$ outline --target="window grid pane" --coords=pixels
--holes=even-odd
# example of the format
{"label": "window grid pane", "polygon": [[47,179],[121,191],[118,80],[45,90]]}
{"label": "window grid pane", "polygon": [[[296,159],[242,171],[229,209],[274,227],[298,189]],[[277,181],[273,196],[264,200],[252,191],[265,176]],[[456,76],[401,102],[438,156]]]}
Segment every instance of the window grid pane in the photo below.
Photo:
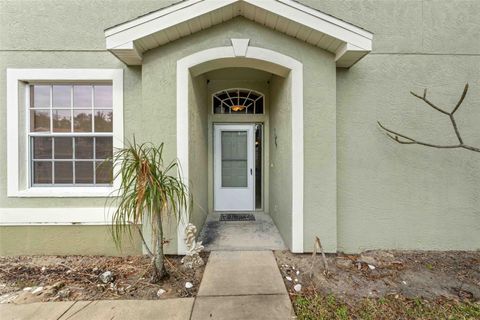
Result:
{"label": "window grid pane", "polygon": [[31,181],[33,186],[108,186],[112,184],[113,169],[111,161],[105,161],[113,156],[113,118],[111,85],[85,85],[59,84],[43,85],[30,85],[29,91],[30,95],[29,104],[30,113],[29,126],[30,143]]}
{"label": "window grid pane", "polygon": [[252,90],[235,88],[221,91],[213,95],[213,114],[264,114],[264,96],[260,93]]}

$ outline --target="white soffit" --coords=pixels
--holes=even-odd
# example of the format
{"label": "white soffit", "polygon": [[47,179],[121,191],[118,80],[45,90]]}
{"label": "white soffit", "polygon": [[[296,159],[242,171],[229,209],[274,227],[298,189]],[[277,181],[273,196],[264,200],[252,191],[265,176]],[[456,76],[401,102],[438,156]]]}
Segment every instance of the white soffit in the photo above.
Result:
{"label": "white soffit", "polygon": [[152,49],[213,26],[240,16],[333,53],[336,58],[337,67],[347,68],[351,66],[371,51],[373,34],[365,30],[341,20],[291,0],[187,0],[145,15],[110,28],[105,31],[107,49],[128,65],[141,65],[143,52]]}

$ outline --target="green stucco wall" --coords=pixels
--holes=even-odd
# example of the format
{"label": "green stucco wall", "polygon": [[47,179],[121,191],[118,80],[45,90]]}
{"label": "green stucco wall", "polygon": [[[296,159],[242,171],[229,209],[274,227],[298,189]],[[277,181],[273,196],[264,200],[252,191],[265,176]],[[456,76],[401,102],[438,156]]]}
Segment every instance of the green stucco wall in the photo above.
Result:
{"label": "green stucco wall", "polygon": [[4,256],[23,255],[27,254],[32,255],[119,255],[124,256],[141,254],[141,241],[137,233],[132,233],[131,239],[127,234],[122,239],[122,246],[118,249],[111,240],[111,231],[109,226],[76,226],[17,226],[1,227],[0,232],[0,255]]}
{"label": "green stucco wall", "polygon": [[[50,207],[101,207],[105,202],[100,198],[6,198],[6,68],[124,68],[124,113],[126,137],[165,143],[167,160],[176,157],[176,60],[206,48],[229,45],[229,38],[251,38],[250,45],[274,50],[290,56],[304,63],[305,134],[304,235],[305,249],[310,251],[314,235],[319,235],[326,249],[350,252],[373,248],[422,249],[480,249],[480,159],[478,154],[462,150],[438,150],[412,146],[402,146],[386,139],[376,126],[377,119],[400,131],[435,142],[454,142],[454,134],[446,119],[409,95],[410,89],[419,92],[428,86],[432,100],[446,107],[455,103],[465,82],[470,82],[470,90],[457,117],[463,137],[470,144],[479,146],[480,100],[480,2],[473,0],[442,1],[430,0],[301,0],[306,4],[374,32],[373,52],[348,70],[336,69],[331,54],[241,18],[220,25],[145,53],[143,67],[127,67],[106,50],[103,29],[170,4],[175,1],[62,1],[1,1],[0,6],[0,97],[0,151],[0,208]],[[8,250],[4,249],[5,238],[20,239],[23,234],[37,233],[57,246],[52,252],[74,250],[65,241],[57,243],[56,226],[25,226],[21,227],[0,227],[0,254],[37,252],[29,246],[15,241],[8,242]],[[167,252],[175,252],[176,234],[173,228],[166,233],[171,242]],[[87,234],[106,227],[74,226]],[[115,254],[113,242],[96,253]]]}
{"label": "green stucco wall", "polygon": [[290,248],[292,247],[292,176],[290,173],[292,169],[292,138],[291,115],[292,110],[291,99],[291,75],[286,78],[282,78],[277,76],[272,77],[270,85],[271,98],[270,103],[270,132],[268,133],[270,138],[269,151],[270,156],[269,165],[269,200],[270,214],[282,236],[286,245]]}
{"label": "green stucco wall", "polygon": [[191,191],[194,196],[193,206],[191,214],[191,221],[200,231],[209,212],[208,207],[208,172],[208,142],[209,138],[208,131],[208,110],[207,103],[208,99],[207,80],[203,74],[194,78],[189,77],[189,149],[189,178]]}
{"label": "green stucco wall", "polygon": [[480,154],[462,150],[441,150],[399,145],[386,138],[375,125],[377,120],[400,132],[435,143],[455,143],[455,136],[447,117],[438,113],[410,95],[409,91],[421,92],[428,87],[431,100],[450,111],[458,100],[466,82],[470,83],[470,89],[461,109],[457,114],[457,121],[464,140],[470,144],[480,146],[480,107],[480,25],[477,20],[480,15],[480,2],[473,0],[439,1],[430,0],[382,1],[308,0],[306,4],[360,26],[374,33],[373,52],[348,70],[337,70],[337,128],[338,240],[339,250],[351,252],[375,248],[422,249],[427,250],[480,249]]}

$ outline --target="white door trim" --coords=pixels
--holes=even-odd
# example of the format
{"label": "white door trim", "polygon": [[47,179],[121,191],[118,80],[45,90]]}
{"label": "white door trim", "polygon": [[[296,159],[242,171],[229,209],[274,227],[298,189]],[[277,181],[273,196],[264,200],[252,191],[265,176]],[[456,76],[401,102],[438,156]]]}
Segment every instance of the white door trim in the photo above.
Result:
{"label": "white door trim", "polygon": [[[269,49],[254,47],[248,47],[245,57],[236,58],[232,45],[200,51],[185,57],[177,61],[177,157],[182,169],[182,179],[189,182],[189,115],[188,108],[189,92],[188,88],[189,84],[190,69],[207,62],[219,61],[219,64],[211,63],[209,67],[201,68],[204,73],[221,67],[225,67],[229,60],[236,61],[252,62],[252,67],[260,69],[284,76],[286,71],[291,73],[291,94],[292,110],[291,114],[292,138],[292,170],[291,174],[292,182],[292,252],[303,252],[303,215],[304,163],[303,122],[303,64],[293,58]],[[186,211],[182,216],[177,230],[178,254],[186,253],[185,236],[185,227],[188,222]]]}
{"label": "white door trim", "polygon": [[[253,173],[255,165],[254,160],[254,124],[245,123],[247,124],[214,124],[214,146],[213,150],[214,154],[214,211],[255,211],[255,182]],[[247,188],[243,188],[234,190],[232,188],[222,188],[222,177],[220,173],[222,163],[220,154],[221,150],[221,133],[225,131],[247,131],[247,154],[248,164],[246,169],[247,171]],[[220,199],[232,194],[233,190],[236,196],[236,201],[222,201]],[[230,202],[230,205],[225,203],[226,202]]]}

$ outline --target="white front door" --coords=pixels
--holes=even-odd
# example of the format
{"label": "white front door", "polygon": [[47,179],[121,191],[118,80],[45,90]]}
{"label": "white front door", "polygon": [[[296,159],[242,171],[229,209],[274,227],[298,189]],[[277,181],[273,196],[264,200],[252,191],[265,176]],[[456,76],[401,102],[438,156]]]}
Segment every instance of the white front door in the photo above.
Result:
{"label": "white front door", "polygon": [[251,211],[255,210],[254,191],[254,124],[249,124],[243,125],[237,124],[232,125],[214,125],[214,211]]}

